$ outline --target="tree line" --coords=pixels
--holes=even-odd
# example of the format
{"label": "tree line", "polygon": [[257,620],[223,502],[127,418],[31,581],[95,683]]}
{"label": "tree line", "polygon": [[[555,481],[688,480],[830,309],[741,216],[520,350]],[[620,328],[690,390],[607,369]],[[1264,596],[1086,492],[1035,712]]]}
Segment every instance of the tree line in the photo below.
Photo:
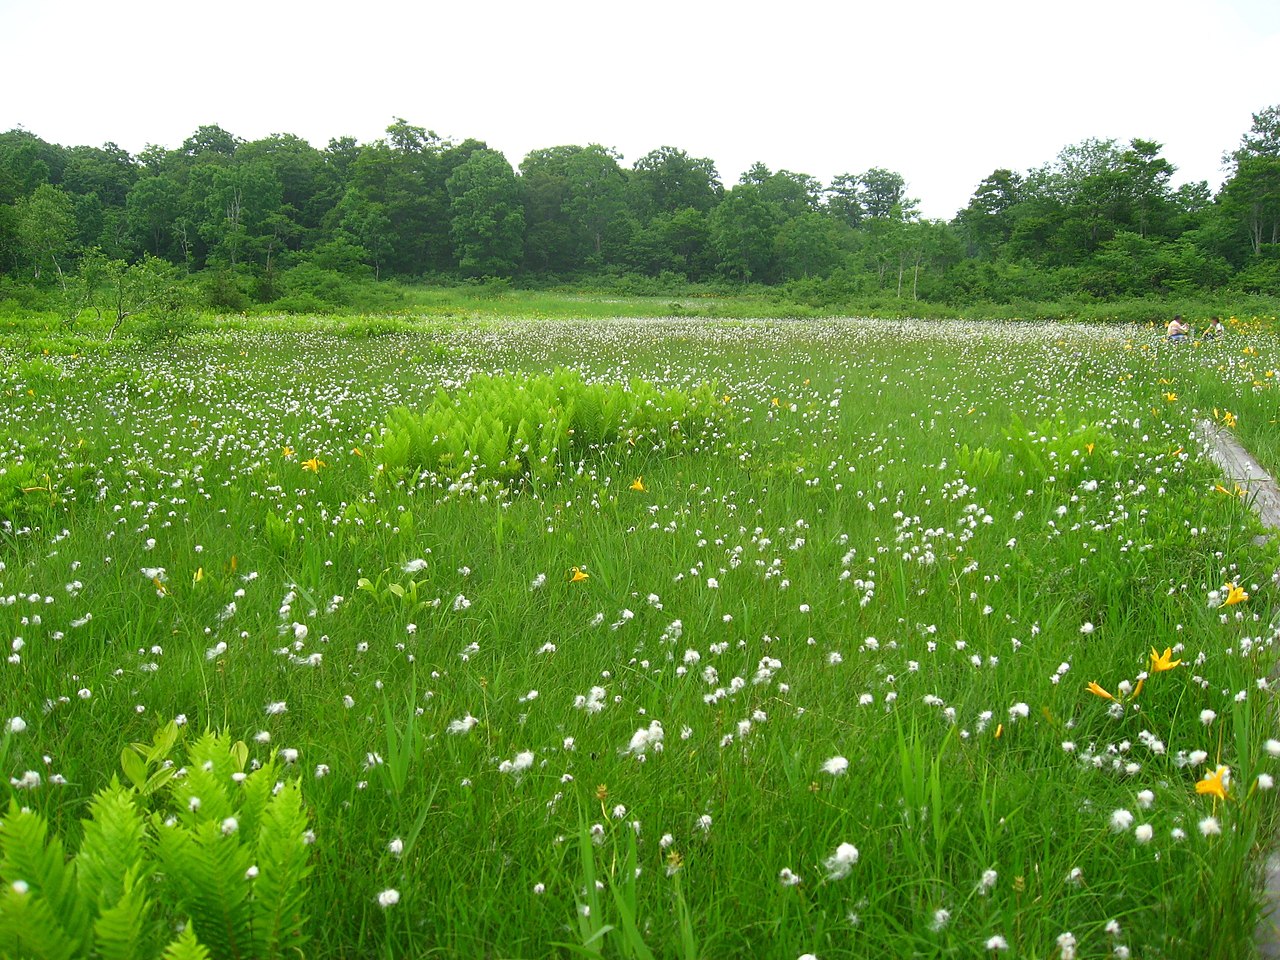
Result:
{"label": "tree line", "polygon": [[135,156],[115,145],[61,147],[20,128],[0,134],[0,295],[28,287],[73,290],[72,280],[160,289],[162,279],[194,273],[209,305],[238,310],[255,302],[306,305],[337,299],[344,282],[357,279],[513,278],[531,281],[643,275],[667,281],[785,284],[800,292],[855,297],[869,294],[952,303],[1182,295],[1218,289],[1280,295],[1280,106],[1254,114],[1252,126],[1223,158],[1228,177],[1215,194],[1204,181],[1173,188],[1174,167],[1154,140],[1088,140],[1068,146],[1041,167],[1021,172],[998,168],[978,184],[969,203],[950,221],[923,219],[902,175],[879,167],[838,176],[826,185],[809,175],[756,164],[726,188],[713,161],[664,145],[626,166],[618,152],[595,143],[532,150],[514,170],[506,157],[477,139],[455,141],[397,118],[372,144],[336,137],[322,150],[289,133],[246,142],[216,125],[201,126],[175,150],[151,145]]}

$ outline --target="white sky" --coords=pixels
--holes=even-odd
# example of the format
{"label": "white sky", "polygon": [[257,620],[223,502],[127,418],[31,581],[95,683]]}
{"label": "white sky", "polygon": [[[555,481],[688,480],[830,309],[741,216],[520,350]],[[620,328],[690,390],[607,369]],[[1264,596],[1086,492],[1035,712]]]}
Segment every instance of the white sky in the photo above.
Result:
{"label": "white sky", "polygon": [[275,132],[296,134],[323,148],[332,136],[378,139],[395,115],[458,140],[473,136],[504,152],[514,166],[533,148],[596,142],[618,149],[627,166],[653,148],[669,144],[714,161],[727,187],[754,161],[822,179],[879,165],[902,173],[926,216],[950,219],[994,168],[1025,171],[1084,138],[1155,139],[1179,171],[1174,181],[1222,182],[1221,155],[1236,146],[1255,112],[1280,101],[1273,68],[1280,62],[1280,3],[1275,0],[913,0],[798,0],[769,4],[747,0],[597,0],[362,1],[230,0],[198,4],[176,0],[0,0],[0,130],[21,126],[53,143],[99,145],[110,140],[135,153],[149,142],[175,148],[200,125],[215,123],[248,140]]}

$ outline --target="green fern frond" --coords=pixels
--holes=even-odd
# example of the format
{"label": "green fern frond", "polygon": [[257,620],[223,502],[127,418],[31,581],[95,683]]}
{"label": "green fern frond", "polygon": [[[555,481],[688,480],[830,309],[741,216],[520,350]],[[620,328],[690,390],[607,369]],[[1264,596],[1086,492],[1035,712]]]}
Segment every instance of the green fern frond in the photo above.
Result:
{"label": "green fern frond", "polygon": [[56,836],[49,838],[46,823],[43,818],[12,801],[0,829],[0,879],[9,885],[19,881],[27,886],[27,893],[22,895],[34,902],[28,908],[33,909],[44,903],[50,912],[51,925],[46,932],[46,942],[69,943],[73,951],[78,948],[87,953],[90,936],[90,914],[77,893],[74,869],[67,864],[61,840]]}
{"label": "green fern frond", "polygon": [[296,782],[286,784],[272,799],[263,818],[256,851],[260,874],[254,888],[254,929],[260,953],[274,957],[286,949],[295,949],[304,944],[306,879],[311,874],[310,849],[305,840],[308,818],[302,803],[300,790]]}
{"label": "green fern frond", "polygon": [[252,853],[235,834],[224,836],[218,823],[204,822],[194,827],[154,825],[156,837],[155,853],[171,902],[190,917],[204,933],[205,940],[217,956],[245,955],[251,940],[251,911],[248,900],[253,881],[246,875],[252,863]]}
{"label": "green fern frond", "polygon": [[111,784],[99,792],[90,803],[90,819],[84,822],[84,834],[76,861],[76,866],[80,895],[100,912],[116,904],[122,897],[127,876],[132,871],[140,870],[144,858],[145,820],[135,804],[132,793],[123,788],[113,776]]}
{"label": "green fern frond", "polygon": [[7,958],[25,958],[29,960],[72,960],[85,954],[84,945],[69,937],[60,924],[47,900],[28,891],[22,894],[8,886],[0,896],[0,956]]}
{"label": "green fern frond", "polygon": [[273,789],[278,776],[278,769],[274,756],[271,761],[247,776],[235,789],[232,795],[233,802],[238,806],[237,816],[242,834],[251,838],[257,836],[263,814],[271,799]]}
{"label": "green fern frond", "polygon": [[200,943],[195,934],[193,925],[189,922],[181,933],[166,948],[163,954],[163,960],[212,960],[212,954]]}
{"label": "green fern frond", "polygon": [[127,871],[119,894],[112,905],[102,910],[93,925],[96,954],[102,960],[139,960],[153,956],[153,936],[148,916],[151,905],[145,894],[146,881],[141,864]]}

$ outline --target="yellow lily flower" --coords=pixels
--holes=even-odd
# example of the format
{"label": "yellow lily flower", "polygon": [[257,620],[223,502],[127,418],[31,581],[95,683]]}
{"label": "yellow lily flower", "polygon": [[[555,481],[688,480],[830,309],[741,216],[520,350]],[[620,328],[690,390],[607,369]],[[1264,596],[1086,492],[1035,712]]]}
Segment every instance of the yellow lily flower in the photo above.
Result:
{"label": "yellow lily flower", "polygon": [[630,490],[638,492],[645,492],[646,488],[642,481],[642,477],[637,477],[634,482],[630,486]]}
{"label": "yellow lily flower", "polygon": [[1227,597],[1219,607],[1224,607],[1231,606],[1249,599],[1249,595],[1243,588],[1238,586],[1234,583],[1228,583],[1225,588],[1227,591]]}
{"label": "yellow lily flower", "polygon": [[1206,774],[1204,778],[1196,783],[1196,794],[1211,794],[1221,800],[1226,800],[1228,795],[1225,781],[1229,774],[1229,768],[1225,766],[1219,766],[1213,774]]}
{"label": "yellow lily flower", "polygon": [[292,457],[294,455],[295,451],[293,447],[287,445],[282,448],[282,455],[286,458]]}
{"label": "yellow lily flower", "polygon": [[1178,401],[1178,395],[1171,391],[1164,393],[1165,400],[1172,403]]}
{"label": "yellow lily flower", "polygon": [[1153,646],[1151,649],[1150,668],[1151,672],[1164,672],[1175,668],[1182,663],[1182,659],[1176,660],[1171,659],[1172,654],[1171,647],[1167,647],[1163,654],[1159,654]]}
{"label": "yellow lily flower", "polygon": [[1090,681],[1087,687],[1087,691],[1102,698],[1110,700],[1115,700],[1114,696],[1099,685],[1094,681]]}
{"label": "yellow lily flower", "polygon": [[573,583],[581,582],[589,579],[589,574],[583,571],[577,566],[573,566],[570,571],[568,582]]}
{"label": "yellow lily flower", "polygon": [[326,462],[321,460],[316,457],[315,457],[303,462],[301,465],[303,469],[318,473],[321,467],[327,466]]}

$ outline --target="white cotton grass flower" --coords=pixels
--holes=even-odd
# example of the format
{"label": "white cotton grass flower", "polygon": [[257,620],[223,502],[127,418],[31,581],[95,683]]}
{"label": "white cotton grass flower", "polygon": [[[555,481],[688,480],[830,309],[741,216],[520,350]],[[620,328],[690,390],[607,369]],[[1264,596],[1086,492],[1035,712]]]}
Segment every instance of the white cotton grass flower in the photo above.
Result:
{"label": "white cotton grass flower", "polygon": [[1206,708],[1200,712],[1199,717],[1201,723],[1207,726],[1213,723],[1217,716],[1216,712],[1211,709]]}
{"label": "white cotton grass flower", "polygon": [[1068,931],[1061,934],[1057,937],[1056,941],[1060,951],[1060,956],[1061,960],[1075,960],[1077,943],[1076,939],[1072,933]]}
{"label": "white cotton grass flower", "polygon": [[427,560],[422,558],[415,558],[404,563],[401,568],[404,573],[409,574],[413,574],[423,571],[428,565]]}
{"label": "white cotton grass flower", "polygon": [[388,843],[387,848],[388,852],[393,856],[398,858],[403,854],[404,848],[404,841],[399,837],[395,837]]}
{"label": "white cotton grass flower", "polygon": [[933,932],[939,932],[944,929],[951,919],[950,911],[944,908],[940,908],[934,911],[930,927]]}
{"label": "white cotton grass flower", "polygon": [[1280,740],[1274,739],[1269,739],[1264,743],[1264,748],[1269,755],[1274,758],[1280,758]]}
{"label": "white cotton grass flower", "polygon": [[833,776],[840,776],[846,773],[849,767],[849,762],[845,757],[837,755],[832,757],[825,762],[821,768],[823,772]]}
{"label": "white cotton grass flower", "polygon": [[14,716],[8,722],[6,726],[8,732],[16,734],[22,733],[27,730],[27,724],[21,716]]}
{"label": "white cotton grass flower", "polygon": [[398,890],[394,888],[389,888],[380,892],[377,896],[377,901],[380,907],[385,909],[396,904],[400,901],[400,894]]}
{"label": "white cotton grass flower", "polygon": [[503,760],[499,766],[500,773],[507,773],[518,776],[530,768],[533,764],[535,757],[534,751],[522,751],[515,756],[512,760]]}
{"label": "white cotton grass flower", "polygon": [[1199,829],[1203,836],[1207,837],[1221,835],[1221,826],[1217,818],[1210,816],[1201,820],[1198,825]]}
{"label": "white cotton grass flower", "polygon": [[1257,778],[1256,782],[1259,790],[1266,791],[1273,789],[1274,785],[1273,777],[1269,774],[1265,773],[1260,773]]}
{"label": "white cotton grass flower", "polygon": [[468,712],[463,718],[451,721],[448,727],[448,733],[455,735],[464,735],[470,732],[479,721]]}
{"label": "white cotton grass flower", "polygon": [[1136,841],[1140,844],[1145,844],[1151,841],[1154,832],[1152,825],[1145,823],[1136,827],[1134,832]]}
{"label": "white cotton grass flower", "polygon": [[646,727],[639,728],[633,735],[627,747],[623,753],[643,758],[648,751],[660,752],[663,748],[664,731],[660,721],[654,720]]}
{"label": "white cotton grass flower", "polygon": [[224,836],[230,836],[238,830],[239,826],[237,819],[234,817],[227,817],[221,821],[220,830]]}
{"label": "white cotton grass flower", "polygon": [[1113,832],[1123,832],[1129,829],[1133,822],[1134,818],[1132,813],[1125,809],[1121,808],[1116,810],[1111,814],[1110,821],[1110,826]]}
{"label": "white cotton grass flower", "polygon": [[994,888],[998,880],[998,874],[996,870],[989,868],[983,872],[976,891],[981,895],[985,895]]}
{"label": "white cotton grass flower", "polygon": [[278,701],[268,703],[265,708],[266,715],[277,715],[285,713],[288,709],[286,701]]}
{"label": "white cotton grass flower", "polygon": [[985,949],[989,951],[1004,951],[1008,949],[1008,944],[1006,939],[1000,935],[995,935],[985,940]]}
{"label": "white cotton grass flower", "polygon": [[790,868],[784,867],[779,873],[779,882],[785,887],[797,886],[803,883],[803,879],[799,875],[794,873]]}
{"label": "white cotton grass flower", "polygon": [[833,881],[843,879],[848,876],[859,858],[859,851],[854,845],[846,842],[840,844],[832,855],[824,860],[823,865],[828,872],[827,879]]}

